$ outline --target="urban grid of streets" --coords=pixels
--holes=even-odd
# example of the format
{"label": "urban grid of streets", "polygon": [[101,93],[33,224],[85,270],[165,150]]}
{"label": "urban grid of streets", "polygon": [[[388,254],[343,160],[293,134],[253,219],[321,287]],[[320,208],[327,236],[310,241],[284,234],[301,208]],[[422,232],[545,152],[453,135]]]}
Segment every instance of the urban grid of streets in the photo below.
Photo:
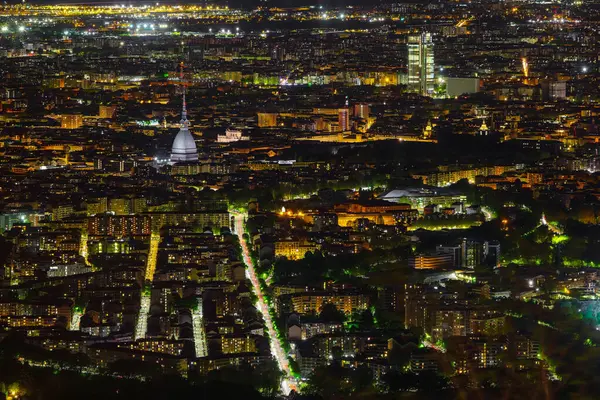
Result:
{"label": "urban grid of streets", "polygon": [[256,307],[263,316],[269,336],[271,353],[272,353],[284,375],[281,384],[282,392],[287,395],[293,390],[298,391],[295,378],[292,376],[287,356],[278,339],[269,311],[269,307],[262,292],[249,251],[246,241],[243,239],[245,214],[239,213],[233,213],[235,220],[235,232],[238,236],[246,269],[246,276],[252,283],[253,288],[258,300]]}
{"label": "urban grid of streets", "polygon": [[[246,276],[251,282],[258,299],[257,309],[263,316],[269,335],[271,352],[285,375],[281,383],[281,388],[284,394],[288,394],[293,390],[297,390],[297,385],[291,373],[287,356],[278,339],[269,311],[269,306],[265,300],[252,262],[247,244],[243,238],[245,214],[235,213],[235,230],[240,242],[244,263],[246,267]],[[198,309],[192,312],[195,348],[197,357],[203,357],[207,355],[206,341],[203,329],[202,312],[202,304],[199,300]],[[150,310],[151,296],[150,292],[144,289],[141,294],[140,309],[135,331],[135,340],[146,338],[148,315]],[[151,285],[154,275],[161,235],[153,233],[151,237],[145,278],[147,284]]]}
{"label": "urban grid of streets", "polygon": [[[235,232],[238,236],[246,269],[246,276],[251,282],[258,299],[257,309],[263,316],[269,335],[271,352],[285,375],[281,383],[281,389],[284,394],[288,394],[293,390],[297,390],[296,380],[292,376],[287,356],[278,339],[269,310],[269,306],[265,300],[254,267],[247,244],[243,237],[246,214],[238,213],[233,213],[235,221]],[[195,352],[197,357],[207,357],[207,347],[204,329],[202,303],[200,299],[197,309],[192,311]],[[151,302],[151,293],[145,288],[141,292],[140,308],[134,336],[135,340],[144,339],[146,335]],[[160,234],[154,232],[151,236],[145,275],[146,284],[151,285],[153,280],[160,242]],[[70,326],[70,330],[79,330],[81,316],[81,312],[74,312]],[[87,257],[87,233],[82,238],[81,243],[80,254],[84,257],[86,264],[89,264]],[[486,221],[492,217],[486,213]]]}
{"label": "urban grid of streets", "polygon": [[[285,375],[281,383],[281,388],[284,394],[288,394],[293,390],[297,390],[296,382],[291,373],[287,356],[278,339],[269,310],[269,306],[265,300],[254,267],[247,244],[243,237],[246,214],[238,213],[233,213],[235,221],[235,232],[239,238],[244,263],[246,267],[246,276],[251,282],[258,299],[257,308],[263,316],[269,335],[271,352]],[[202,302],[198,301],[198,309],[192,311],[194,338],[196,357],[205,357],[207,353],[206,340],[203,327],[202,308]],[[150,310],[151,296],[150,291],[142,290],[139,314],[135,332],[135,340],[146,338],[148,315]],[[152,284],[157,258],[160,239],[160,234],[152,234],[150,244],[145,278],[147,283]],[[75,312],[71,325],[71,329],[78,330],[81,315]],[[541,221],[545,222],[543,216]]]}
{"label": "urban grid of streets", "polygon": [[[148,323],[148,316],[150,311],[151,301],[151,292],[146,288],[151,287],[153,280],[156,267],[158,253],[160,242],[160,235],[156,233],[152,233],[150,241],[150,245],[145,276],[145,281],[148,286],[142,289],[139,314],[137,321],[134,340],[144,339],[146,335]],[[195,353],[196,357],[203,357],[207,356],[207,348],[203,317],[202,303],[199,299],[197,308],[192,311],[193,330]]]}
{"label": "urban grid of streets", "polygon": [[[243,257],[243,261],[246,267],[246,276],[251,282],[258,299],[257,308],[263,316],[269,335],[271,352],[284,374],[281,384],[281,391],[287,395],[293,390],[297,391],[297,386],[291,372],[287,356],[278,339],[270,313],[268,304],[265,300],[252,262],[247,244],[243,238],[245,214],[239,213],[234,213],[235,223],[235,231],[239,239]],[[207,350],[202,317],[202,304],[199,300],[197,309],[192,311],[194,338],[196,357],[203,357],[207,355]],[[134,340],[145,339],[151,302],[151,292],[143,288],[141,295],[140,308],[136,326]],[[160,235],[154,232],[151,236],[145,276],[146,284],[152,285],[155,270],[160,242]],[[71,329],[78,330],[81,315],[76,313],[71,323]],[[82,247],[80,251],[87,261],[87,237],[82,237]]]}

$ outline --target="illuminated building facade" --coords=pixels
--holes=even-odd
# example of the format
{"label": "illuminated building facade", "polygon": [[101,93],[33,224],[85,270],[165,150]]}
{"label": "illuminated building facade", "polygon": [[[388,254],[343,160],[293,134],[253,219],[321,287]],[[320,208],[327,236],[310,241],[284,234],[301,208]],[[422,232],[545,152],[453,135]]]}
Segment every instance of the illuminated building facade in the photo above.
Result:
{"label": "illuminated building facade", "polygon": [[317,250],[321,247],[313,243],[308,242],[299,240],[283,240],[275,243],[275,257],[285,257],[290,260],[296,260],[304,258],[305,254],[310,251],[311,253]]}
{"label": "illuminated building facade", "polygon": [[156,213],[149,213],[146,215],[151,216],[153,227],[159,229],[164,226],[169,225],[171,226],[178,225],[190,226],[195,225],[203,227],[209,227],[218,228],[230,226],[230,214],[226,211],[200,211],[193,213],[178,213],[174,212]]}
{"label": "illuminated building facade", "polygon": [[499,175],[516,170],[516,166],[506,165],[497,165],[493,166],[487,166],[475,168],[461,169],[449,169],[437,171],[429,174],[413,174],[413,178],[422,180],[424,184],[433,186],[442,187],[457,182],[462,179],[467,179],[471,183],[476,183],[476,176],[494,176]]}
{"label": "illuminated building facade", "polygon": [[20,213],[14,212],[16,213],[6,213],[0,214],[0,233],[11,229],[15,224],[24,223],[28,222],[28,215],[24,213]]}
{"label": "illuminated building facade", "polygon": [[92,216],[98,214],[104,213],[108,211],[108,199],[106,196],[101,198],[97,198],[86,201],[86,212],[88,216]]}
{"label": "illuminated building facade", "polygon": [[303,340],[307,340],[311,338],[319,335],[323,335],[338,334],[343,332],[343,325],[339,323],[329,322],[331,323],[319,322],[307,322],[301,324],[300,331],[300,338]]}
{"label": "illuminated building facade", "polygon": [[49,327],[55,325],[57,321],[57,317],[53,316],[9,316],[5,317],[0,317],[0,324],[11,328],[30,327]]}
{"label": "illuminated building facade", "polygon": [[184,341],[161,339],[145,339],[134,342],[118,344],[118,348],[126,349],[159,353],[177,356],[181,355],[184,347]]}
{"label": "illuminated building facade", "polygon": [[64,114],[61,118],[61,128],[66,129],[76,129],[80,128],[83,124],[83,119],[82,115],[78,114]]}
{"label": "illuminated building facade", "polygon": [[431,255],[418,255],[410,257],[408,261],[408,265],[412,268],[419,269],[436,269],[451,268],[454,264],[454,256],[451,254],[435,254]]}
{"label": "illuminated building facade", "polygon": [[506,320],[506,315],[491,314],[488,312],[483,312],[473,311],[470,313],[469,326],[469,333],[476,335],[486,335],[491,336],[503,334]]}
{"label": "illuminated building facade", "polygon": [[253,336],[249,335],[225,335],[221,337],[221,349],[224,354],[247,353],[251,353],[256,352],[256,340]]}
{"label": "illuminated building facade", "polygon": [[111,198],[108,203],[108,211],[113,213],[117,215],[125,215],[131,213],[131,203],[130,199],[124,198]]}
{"label": "illuminated building facade", "polygon": [[217,142],[220,143],[228,143],[240,141],[245,141],[249,140],[249,136],[243,136],[243,135],[242,131],[238,130],[227,129],[225,133],[225,135],[217,135]]}
{"label": "illuminated building facade", "polygon": [[151,232],[151,217],[146,215],[144,216],[139,216],[129,215],[119,216],[107,214],[102,214],[88,218],[88,231],[90,235],[105,235],[119,237],[134,235],[149,235]]}
{"label": "illuminated building facade", "polygon": [[451,353],[455,362],[455,371],[459,374],[463,374],[471,372],[478,369],[484,369],[497,367],[501,361],[502,354],[506,352],[508,348],[505,340],[500,338],[471,336],[469,337],[454,337],[449,340],[448,345],[448,352]]}
{"label": "illuminated building facade", "polygon": [[361,103],[359,104],[355,104],[354,107],[354,116],[361,119],[365,119],[365,120],[369,118],[369,114],[370,110],[368,104]]}
{"label": "illuminated building facade", "polygon": [[123,240],[113,240],[105,239],[103,240],[97,240],[89,241],[88,248],[88,252],[90,255],[101,254],[128,254],[130,251],[130,247],[129,243]]}
{"label": "illuminated building facade", "polygon": [[257,113],[258,123],[258,127],[263,128],[269,128],[276,127],[277,125],[277,114],[275,113]]}
{"label": "illuminated building facade", "polygon": [[434,54],[432,38],[430,33],[422,33],[419,35],[410,35],[408,41],[408,91],[418,93],[424,96],[430,96],[433,94],[435,81],[434,62]]}
{"label": "illuminated building facade", "polygon": [[430,309],[432,317],[431,321],[432,325],[430,331],[431,338],[438,339],[445,338],[451,336],[465,336],[467,333],[468,310],[461,307],[444,307],[437,309]]}
{"label": "illuminated building facade", "polygon": [[69,205],[58,205],[60,206],[54,208],[52,211],[52,219],[55,221],[61,220],[66,218],[73,214],[74,212],[73,206]]}
{"label": "illuminated building facade", "polygon": [[[319,313],[322,309],[324,305],[330,303],[335,305],[337,309],[347,314],[353,313],[354,311],[367,309],[370,303],[368,295],[357,293],[300,293],[289,295],[289,298],[292,311],[302,315],[307,314]],[[281,300],[284,301],[286,296],[282,296]]]}
{"label": "illuminated building facade", "polygon": [[105,119],[111,119],[115,116],[116,106],[99,105],[99,117]]}
{"label": "illuminated building facade", "polygon": [[427,349],[423,349],[422,351],[415,352],[411,354],[409,366],[411,371],[415,372],[419,372],[430,371],[437,372],[439,368],[440,364],[440,353]]}
{"label": "illuminated building facade", "polygon": [[243,365],[258,366],[271,360],[271,356],[263,355],[256,353],[252,353],[248,354],[225,355],[220,357],[207,357],[198,359],[190,364],[191,367],[195,367],[199,373],[204,374],[214,370],[226,367],[233,367]]}
{"label": "illuminated building facade", "polygon": [[339,129],[343,132],[350,130],[350,110],[347,108],[340,108],[338,111],[338,121]]}

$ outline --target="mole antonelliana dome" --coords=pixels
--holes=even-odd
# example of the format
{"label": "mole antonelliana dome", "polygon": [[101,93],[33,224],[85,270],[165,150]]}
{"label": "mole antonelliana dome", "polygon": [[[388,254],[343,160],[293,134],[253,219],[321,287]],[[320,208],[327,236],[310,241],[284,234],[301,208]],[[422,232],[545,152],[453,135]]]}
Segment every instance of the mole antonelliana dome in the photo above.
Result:
{"label": "mole antonelliana dome", "polygon": [[198,155],[195,141],[189,130],[189,122],[187,119],[187,114],[185,96],[184,92],[183,99],[182,117],[180,123],[181,124],[180,129],[174,140],[172,147],[171,158],[170,157],[172,163],[183,162],[193,162],[198,161]]}

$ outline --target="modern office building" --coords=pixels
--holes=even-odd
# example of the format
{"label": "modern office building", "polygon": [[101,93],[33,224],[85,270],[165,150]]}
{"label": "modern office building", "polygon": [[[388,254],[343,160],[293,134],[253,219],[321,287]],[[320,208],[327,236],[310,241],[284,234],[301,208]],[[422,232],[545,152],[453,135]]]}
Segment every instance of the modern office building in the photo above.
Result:
{"label": "modern office building", "polygon": [[433,94],[435,81],[434,64],[434,54],[432,38],[430,33],[422,33],[419,35],[412,35],[408,37],[408,91],[418,93],[425,96],[429,96]]}

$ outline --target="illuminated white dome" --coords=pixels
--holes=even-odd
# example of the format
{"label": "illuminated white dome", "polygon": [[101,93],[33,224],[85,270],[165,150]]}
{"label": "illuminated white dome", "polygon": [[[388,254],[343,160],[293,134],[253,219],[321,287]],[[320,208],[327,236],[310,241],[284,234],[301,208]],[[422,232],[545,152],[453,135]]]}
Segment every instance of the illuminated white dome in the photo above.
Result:
{"label": "illuminated white dome", "polygon": [[197,161],[198,157],[197,149],[195,141],[187,126],[182,126],[176,136],[172,146],[171,159],[172,162],[176,162]]}
{"label": "illuminated white dome", "polygon": [[184,93],[183,102],[183,106],[181,124],[180,130],[176,136],[172,146],[171,159],[171,163],[182,162],[191,162],[198,161],[198,155],[195,141],[189,130],[189,122],[187,118],[185,95]]}

